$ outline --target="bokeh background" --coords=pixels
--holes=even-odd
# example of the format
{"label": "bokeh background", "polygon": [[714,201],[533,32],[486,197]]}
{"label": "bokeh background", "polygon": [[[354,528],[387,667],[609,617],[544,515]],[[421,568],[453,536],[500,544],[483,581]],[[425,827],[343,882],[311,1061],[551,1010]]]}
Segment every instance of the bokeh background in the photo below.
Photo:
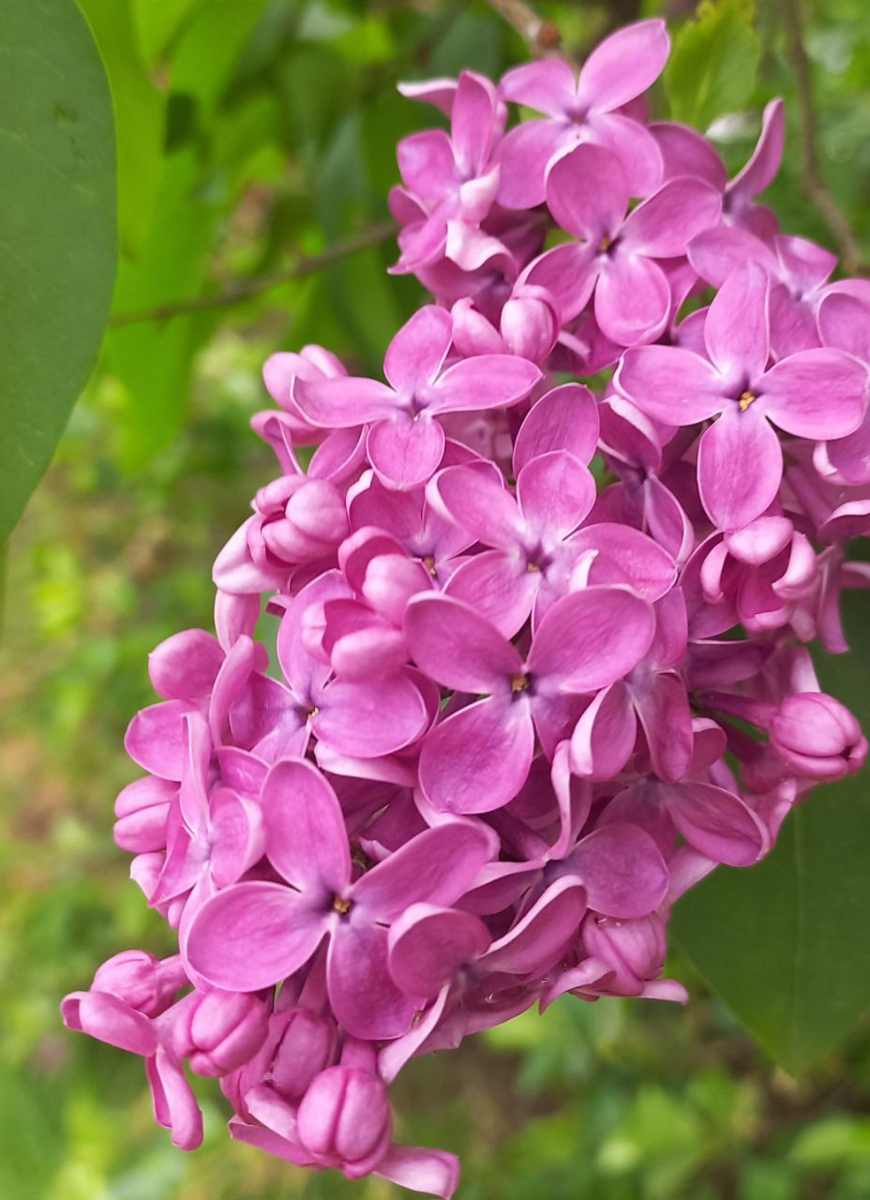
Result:
{"label": "bokeh background", "polygon": [[[211,626],[211,560],[245,515],[249,496],[276,472],[270,453],[248,430],[249,416],[268,402],[259,370],[269,352],[325,342],[360,373],[377,372],[388,338],[421,300],[415,282],[386,276],[394,243],[377,239],[395,173],[394,142],[439,118],[395,93],[396,80],[479,70],[494,75],[527,56],[522,40],[491,6],[450,0],[82,0],[114,89],[118,133],[120,266],[113,313],[97,369],[8,551],[0,695],[3,728],[0,791],[0,1195],[11,1200],[274,1200],[295,1197],[383,1200],[399,1193],[381,1181],[304,1174],[226,1138],[221,1095],[210,1082],[199,1088],[208,1128],[203,1150],[185,1157],[154,1126],[140,1062],[61,1029],[57,1001],[69,989],[87,986],[97,962],[126,946],[166,952],[167,935],[127,876],[127,858],[111,842],[113,796],[134,774],[121,745],[132,712],[151,701],[145,655],[158,641],[182,627]],[[814,1200],[870,1197],[870,1023],[860,1021],[844,1043],[796,1075],[776,1066],[704,983],[676,943],[669,968],[693,993],[687,1010],[637,1001],[559,1002],[542,1020],[532,1013],[445,1056],[413,1064],[397,1086],[401,1139],[450,1148],[463,1157],[462,1200]],[[851,232],[853,268],[870,261],[870,8],[866,0],[719,0],[702,3],[576,2],[536,5],[578,54],[619,23],[658,13],[668,16],[683,53],[656,99],[710,132],[732,172],[752,151],[765,101],[778,94],[787,100],[788,142],[782,173],[769,194],[785,228],[842,250],[806,188],[807,132],[813,136],[820,173]],[[304,277],[290,279],[299,262],[359,233],[372,244]],[[839,981],[808,961],[804,983],[810,1004]]]}

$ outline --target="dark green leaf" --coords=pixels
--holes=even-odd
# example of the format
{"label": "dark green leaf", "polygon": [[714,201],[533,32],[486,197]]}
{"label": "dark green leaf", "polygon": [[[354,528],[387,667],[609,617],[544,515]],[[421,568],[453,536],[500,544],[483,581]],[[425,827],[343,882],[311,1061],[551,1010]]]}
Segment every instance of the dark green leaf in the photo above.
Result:
{"label": "dark green leaf", "polygon": [[[814,791],[806,803],[787,818],[775,849],[762,864],[744,871],[721,868],[676,906],[673,929],[706,980],[777,1062],[794,1072],[803,1070],[844,1039],[870,1004],[870,940],[867,936],[867,915],[870,910],[870,873],[867,868],[867,848],[870,844],[870,791],[866,773]],[[819,656],[820,685],[851,707],[867,729],[870,719],[866,666],[870,652],[870,606],[866,593],[854,592],[845,597],[846,622],[853,653],[842,657]]]}
{"label": "dark green leaf", "polygon": [[665,83],[673,118],[704,130],[720,115],[738,110],[750,99],[755,82],[760,54],[759,39],[753,27],[754,0],[702,0],[697,9],[696,19],[684,25],[676,37],[665,75]]}
{"label": "dark green leaf", "polygon": [[4,266],[0,286],[0,316],[4,346],[0,361],[0,540],[9,533],[47,466],[74,403],[93,366],[108,313],[116,263],[115,196],[115,144],[110,93],[97,48],[86,23],[73,0],[5,0],[0,9],[0,45],[3,49],[3,68],[0,74],[0,221]]}

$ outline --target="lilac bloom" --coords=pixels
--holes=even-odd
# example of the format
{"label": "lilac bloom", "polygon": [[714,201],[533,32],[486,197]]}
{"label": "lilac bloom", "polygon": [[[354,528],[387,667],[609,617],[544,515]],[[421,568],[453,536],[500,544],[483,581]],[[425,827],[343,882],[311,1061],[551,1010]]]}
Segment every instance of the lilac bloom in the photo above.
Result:
{"label": "lilac bloom", "polygon": [[298,593],[282,618],[276,647],[285,682],[262,675],[252,676],[251,685],[230,711],[230,720],[236,744],[271,762],[284,755],[303,755],[312,735],[341,754],[373,758],[393,752],[413,742],[427,727],[429,718],[424,699],[409,673],[397,672],[384,679],[358,681],[335,679],[329,664],[314,658],[306,648],[302,622],[306,611],[329,600],[349,597],[353,594],[337,571],[325,574]]}
{"label": "lilac bloom", "polygon": [[155,906],[182,896],[186,897],[178,935],[182,949],[190,922],[201,904],[219,889],[237,881],[263,856],[264,842],[260,808],[256,802],[246,800],[227,788],[219,787],[209,793],[208,779],[212,747],[207,724],[201,715],[194,712],[185,717],[187,732],[187,758],[182,775],[177,806],[171,809],[168,826],[167,856],[150,901]]}
{"label": "lilac bloom", "polygon": [[622,771],[634,750],[638,724],[643,731],[653,769],[658,778],[674,783],[686,774],[691,763],[694,737],[687,690],[678,669],[685,655],[687,642],[687,623],[684,600],[677,588],[656,604],[657,625],[655,640],[647,654],[624,680],[599,693],[580,718],[571,739],[571,768],[578,775],[596,780],[610,779]]}
{"label": "lilac bloom", "polygon": [[684,177],[669,181],[639,206],[628,213],[630,189],[618,156],[600,146],[582,145],[558,160],[550,170],[547,183],[547,203],[557,223],[579,241],[554,247],[532,263],[521,276],[523,282],[548,288],[560,304],[563,322],[575,318],[594,296],[594,317],[603,334],[617,345],[632,345],[659,337],[671,314],[672,299],[668,276],[656,260],[682,255],[689,239],[718,222],[721,206],[719,193],[703,181]]}
{"label": "lilac bloom", "polygon": [[397,157],[406,195],[391,197],[392,206],[402,215],[414,215],[414,208],[419,207],[420,216],[406,224],[399,236],[401,255],[394,272],[412,272],[441,258],[448,249],[451,224],[457,222],[470,227],[461,243],[465,252],[458,265],[465,266],[469,250],[466,239],[488,214],[498,190],[499,170],[492,162],[492,152],[498,133],[496,92],[492,84],[482,76],[466,71],[461,73],[451,107],[451,136],[440,130],[428,130],[406,137],[398,144]]}
{"label": "lilac bloom", "polygon": [[491,476],[469,468],[453,467],[439,473],[430,484],[430,494],[437,507],[472,539],[492,548],[462,563],[445,585],[445,593],[468,602],[508,638],[517,633],[535,606],[537,622],[555,598],[566,591],[571,562],[564,550],[567,537],[583,522],[595,500],[595,483],[587,467],[568,452],[559,449],[530,460],[519,471],[516,498]]}
{"label": "lilac bloom", "polygon": [[787,357],[769,368],[768,278],[758,264],[748,263],[730,276],[710,306],[704,329],[707,358],[678,347],[641,346],[628,350],[615,376],[615,386],[652,418],[674,425],[692,425],[718,415],[719,419],[702,435],[698,455],[698,483],[703,504],[714,525],[723,530],[737,530],[762,514],[776,497],[782,475],[782,450],[772,422],[789,434],[815,440],[843,436],[858,427],[866,408],[866,370],[854,359],[836,350],[810,349]]}
{"label": "lilac bloom", "polygon": [[308,961],[323,939],[328,937],[327,982],[331,1006],[338,1020],[353,1035],[371,1039],[390,1038],[408,1030],[416,1008],[391,982],[385,967],[389,925],[412,903],[452,904],[459,900],[494,852],[494,840],[484,826],[457,818],[425,831],[353,882],[350,850],[342,812],[334,792],[319,772],[304,760],[285,760],[273,768],[264,786],[262,801],[268,856],[284,883],[244,882],[220,892],[200,909],[190,930],[186,954],[193,968],[217,988],[252,991],[267,987],[294,973]]}
{"label": "lilac bloom", "polygon": [[670,42],[664,22],[656,19],[633,24],[607,37],[587,59],[576,79],[572,68],[562,60],[552,58],[514,68],[502,80],[499,91],[504,98],[545,113],[547,119],[526,121],[507,133],[498,154],[501,167],[500,203],[509,208],[533,208],[545,199],[547,169],[553,159],[585,141],[608,147],[620,157],[632,196],[647,196],[657,188],[662,171],[661,157],[654,139],[644,126],[619,110],[644,92],[660,74],[669,54]]}
{"label": "lilac bloom", "polygon": [[455,712],[428,734],[421,749],[420,784],[429,801],[439,810],[458,813],[489,812],[504,805],[516,795],[527,777],[533,756],[536,731],[545,746],[554,745],[578,695],[594,693],[628,673],[649,649],[655,627],[651,606],[626,589],[600,586],[562,598],[548,612],[538,628],[526,661],[497,629],[462,601],[438,594],[414,598],[407,609],[406,632],[411,652],[419,667],[444,686],[468,695],[485,697]]}
{"label": "lilac bloom", "polygon": [[653,123],[649,127],[661,151],[664,167],[662,181],[685,175],[703,179],[722,192],[723,199],[722,214],[724,224],[745,230],[766,242],[772,242],[778,231],[778,223],[774,213],[767,207],[752,203],[770,185],[777,173],[782,159],[785,129],[783,101],[778,98],[769,102],[764,111],[760,136],[752,155],[737,175],[729,181],[722,160],[712,145],[698,132],[686,126],[669,122]]}
{"label": "lilac bloom", "polygon": [[510,355],[486,355],[458,362],[445,370],[443,365],[452,341],[452,323],[448,313],[432,305],[423,308],[398,332],[387,351],[384,368],[389,385],[365,379],[337,379],[309,383],[297,382],[297,400],[309,419],[323,426],[340,428],[370,421],[367,445],[370,462],[386,485],[406,490],[423,484],[439,466],[444,452],[445,434],[436,417],[450,412],[506,407],[526,397],[542,376],[535,364]]}

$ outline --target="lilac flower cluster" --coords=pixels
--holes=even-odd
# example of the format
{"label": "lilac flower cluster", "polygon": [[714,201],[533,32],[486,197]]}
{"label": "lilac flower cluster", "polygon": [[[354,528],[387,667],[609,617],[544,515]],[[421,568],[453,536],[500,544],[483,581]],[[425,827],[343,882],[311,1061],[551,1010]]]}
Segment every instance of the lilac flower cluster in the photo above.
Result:
{"label": "lilac flower cluster", "polygon": [[[397,148],[402,181],[390,200],[401,229],[397,272],[413,272],[435,296],[392,339],[382,381],[355,377],[319,346],[271,357],[264,380],[278,407],[253,420],[281,465],[215,563],[217,635],[193,629],[164,641],[149,658],[158,703],[133,718],[125,746],[144,774],[117,797],[115,840],[134,855],[131,875],[177,935],[179,953],[161,962],[139,950],[116,956],[63,1005],[65,1023],[144,1058],[157,1118],[185,1150],[199,1144],[202,1120],[184,1070],[217,1078],[234,1109],[230,1134],[299,1165],[381,1177],[448,1198],[459,1180],[454,1155],[395,1144],[387,1088],[410,1058],[444,1048],[565,993],[686,1000],[682,986],[661,976],[670,906],[719,863],[746,867],[767,854],[788,811],[816,783],[858,770],[868,747],[852,714],[820,689],[805,645],[817,638],[830,653],[847,650],[837,613],[840,589],[870,584],[868,566],[846,560],[846,540],[870,533],[870,283],[829,279],[836,261],[825,249],[779,233],[774,213],[755,202],[776,173],[783,147],[782,103],[769,104],[753,158],[731,181],[712,145],[688,127],[648,120],[642,94],[662,71],[670,43],[662,21],[645,21],[607,38],[578,73],[556,59],[512,69],[497,86],[473,73],[404,89],[448,114],[451,129],[416,133]],[[276,662],[254,638],[263,598],[277,625]],[[544,113],[505,131],[511,103]],[[609,375],[600,395],[574,379]],[[306,471],[297,454],[316,445]]]}

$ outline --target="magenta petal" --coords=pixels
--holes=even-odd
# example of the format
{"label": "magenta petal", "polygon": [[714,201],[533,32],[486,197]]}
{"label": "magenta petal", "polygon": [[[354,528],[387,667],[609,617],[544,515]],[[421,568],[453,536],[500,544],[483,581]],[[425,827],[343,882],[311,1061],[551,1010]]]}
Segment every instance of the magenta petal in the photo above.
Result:
{"label": "magenta petal", "polygon": [[655,419],[669,425],[689,425],[711,417],[721,410],[725,402],[720,379],[712,365],[699,355],[677,347],[655,345],[630,348],[623,357],[614,379],[617,389],[634,402],[640,410]]}
{"label": "magenta petal", "polygon": [[467,532],[472,541],[480,541],[488,546],[503,549],[514,548],[520,540],[522,522],[516,503],[511,494],[494,474],[471,467],[446,468],[437,475],[428,494],[435,493],[432,502],[443,511],[444,515]]}
{"label": "magenta petal", "polygon": [[522,283],[546,289],[556,301],[563,324],[577,317],[588,303],[597,282],[600,266],[596,253],[596,248],[592,243],[581,242],[577,243],[562,243],[543,253],[528,266],[521,277]]}
{"label": "magenta petal", "polygon": [[478,176],[487,168],[492,147],[496,100],[495,90],[489,81],[464,70],[460,75],[452,111],[451,138],[457,166],[461,175],[466,178]]}
{"label": "magenta petal", "polygon": [[297,380],[295,394],[299,406],[308,418],[317,425],[329,428],[342,428],[356,426],[388,416],[394,409],[396,402],[395,392],[387,385],[365,378],[339,377],[314,381]]}
{"label": "magenta petal", "polygon": [[352,915],[340,921],[330,941],[327,962],[327,983],[332,1009],[338,1022],[353,1036],[371,1040],[394,1038],[406,1033],[410,1027],[418,1004],[407,996],[393,981],[388,970],[387,928],[354,920]]}
{"label": "magenta petal", "polygon": [[655,625],[654,613],[649,604],[628,590],[616,587],[595,587],[565,596],[549,609],[538,628],[528,662],[529,673],[549,691],[592,692],[607,686],[626,675],[646,653],[651,644]]}
{"label": "magenta petal", "polygon": [[789,356],[776,363],[764,376],[760,386],[766,412],[772,421],[788,433],[811,439],[832,439],[845,436],[858,428],[866,410],[869,377],[866,367],[849,355],[831,349],[809,349]]}
{"label": "magenta petal", "polygon": [[783,152],[785,133],[784,102],[781,98],[775,98],[766,105],[763,116],[762,133],[750,159],[730,183],[727,190],[731,198],[746,203],[765,190],[770,185],[779,169]]}
{"label": "magenta petal", "polygon": [[142,709],[132,720],[127,730],[124,746],[129,757],[145,770],[161,778],[174,781],[181,781],[187,754],[187,732],[184,718],[193,708],[191,704],[180,700],[171,700]]}
{"label": "magenta petal", "polygon": [[704,280],[718,288],[736,271],[749,262],[760,265],[772,278],[779,274],[779,265],[775,255],[769,246],[749,231],[733,226],[721,225],[704,231],[696,236],[688,247],[688,258],[693,268]]}
{"label": "magenta petal", "polygon": [[500,171],[499,203],[509,209],[523,209],[532,208],[544,202],[546,192],[546,174],[548,165],[563,143],[566,135],[566,127],[562,122],[550,120],[534,120],[521,123],[507,133],[499,147],[498,156]]}
{"label": "magenta petal", "polygon": [[367,443],[369,457],[372,465],[386,486],[403,490],[416,487],[428,481],[440,464],[444,452],[445,436],[442,427],[428,412],[420,413],[417,419],[412,419],[408,414],[399,412],[389,420],[378,421],[369,431]]}
{"label": "magenta petal", "polygon": [[67,1028],[85,1033],[92,1037],[130,1053],[146,1057],[156,1052],[158,1041],[154,1025],[147,1017],[113,995],[97,991],[71,993],[66,996],[61,1005],[61,1015]]}
{"label": "magenta petal", "polygon": [[735,404],[731,404],[701,438],[698,455],[698,483],[702,502],[713,523],[721,530],[736,530],[752,521],[765,511],[777,495],[782,475],[782,451],[778,437],[758,405],[752,403],[744,412]]}
{"label": "magenta petal", "polygon": [[685,686],[677,674],[658,672],[631,688],[646,738],[654,771],[661,779],[672,782],[682,778],[688,770],[691,762],[694,738],[691,713]]}
{"label": "magenta petal", "polygon": [[506,690],[511,677],[522,672],[523,664],[518,652],[492,625],[469,606],[451,597],[431,594],[413,598],[406,609],[405,630],[412,656],[420,669],[445,687],[472,694]]}
{"label": "magenta petal", "polygon": [[749,261],[728,277],[711,304],[704,324],[704,338],[709,355],[723,377],[737,386],[744,380],[753,380],[765,370],[769,355],[768,306],[768,277],[764,269],[755,263]]}
{"label": "magenta petal", "polygon": [[150,680],[156,692],[167,699],[194,700],[209,694],[224,658],[224,651],[212,635],[201,629],[191,629],[176,634],[159,644],[149,656],[148,663]]}
{"label": "magenta petal", "polygon": [[526,106],[553,117],[563,114],[574,103],[576,90],[574,72],[567,62],[560,58],[549,58],[524,64],[508,71],[501,80],[500,91],[503,98]]}
{"label": "magenta petal", "polygon": [[583,713],[571,737],[570,750],[571,769],[575,774],[593,781],[604,781],[612,778],[620,772],[626,764],[633,750],[636,736],[636,719],[630,693],[621,681],[601,691]]}
{"label": "magenta petal", "polygon": [[582,143],[554,163],[549,172],[547,182],[547,204],[557,224],[575,237],[597,244],[605,236],[613,237],[619,228],[628,206],[629,188],[624,171],[616,155],[603,147],[590,143]]}
{"label": "magenta petal", "polygon": [[679,257],[685,253],[688,241],[718,221],[721,209],[721,196],[717,190],[698,179],[678,178],[663,185],[656,193],[633,210],[624,223],[621,239],[632,251],[653,258]]}
{"label": "magenta petal", "polygon": [[[455,172],[454,156],[450,138],[444,130],[423,130],[400,140],[396,148],[397,161],[404,185],[414,195],[428,199],[441,199],[446,193],[445,184],[452,180]],[[386,371],[387,378],[397,386],[389,371]]]}
{"label": "magenta petal", "polygon": [[568,544],[572,553],[579,558],[587,554],[593,555],[587,581],[590,586],[613,584],[628,584],[638,595],[651,602],[657,601],[670,591],[677,578],[676,566],[671,555],[651,538],[630,526],[611,522],[602,522],[582,528],[569,539]]}
{"label": "magenta petal", "polygon": [[583,839],[566,861],[572,871],[576,872],[586,889],[589,907],[602,915],[623,919],[644,916],[655,910],[665,897],[668,884],[668,869],[652,837],[637,826],[621,822],[614,822],[596,830]]}
{"label": "magenta petal", "polygon": [[202,1115],[197,1104],[196,1098],[184,1075],[181,1065],[172,1053],[163,1046],[159,1046],[154,1056],[146,1062],[146,1069],[152,1092],[155,1119],[161,1126],[171,1129],[173,1144],[180,1149],[190,1151],[199,1147],[203,1137]]}
{"label": "magenta petal", "polygon": [[500,699],[486,698],[455,713],[432,730],[424,741],[419,764],[420,785],[428,799],[437,810],[461,814],[489,812],[506,804],[519,792],[528,774],[534,751],[534,731],[527,704],[521,699],[516,704]]}
{"label": "magenta petal", "polygon": [[523,516],[535,534],[547,541],[561,541],[583,521],[591,509],[596,497],[595,481],[587,467],[567,451],[557,450],[540,456],[527,463],[521,471],[517,481],[517,493]]}
{"label": "magenta petal", "polygon": [[318,738],[344,755],[373,758],[393,753],[415,741],[427,726],[429,718],[423,698],[407,673],[401,672],[384,679],[376,679],[363,683],[335,679],[325,690],[320,701],[320,712],[312,717],[312,727]]}
{"label": "magenta petal", "polygon": [[832,291],[823,297],[817,313],[818,328],[824,346],[846,351],[866,363],[870,362],[870,306],[864,300],[846,293]]}
{"label": "magenta petal", "polygon": [[519,975],[541,972],[552,966],[568,943],[576,934],[586,909],[586,892],[580,881],[572,876],[566,876],[553,883],[522,918],[504,936],[494,943],[480,962],[480,967],[492,972],[503,972]]}
{"label": "magenta petal", "polygon": [[367,872],[354,884],[351,894],[353,901],[378,921],[389,922],[399,917],[411,903],[425,903],[446,906],[454,904],[470,889],[483,866],[497,854],[497,840],[490,829],[480,822],[457,819],[444,821],[419,833]]}
{"label": "magenta petal", "polygon": [[678,787],[668,788],[662,793],[666,798],[667,809],[674,823],[687,842],[698,851],[714,861],[733,866],[747,866],[757,861],[768,849],[768,839],[761,822],[742,800],[731,792],[710,784],[687,781]]}
{"label": "magenta petal", "polygon": [[278,872],[297,890],[326,898],[344,891],[350,882],[351,869],[348,839],[341,807],[333,789],[316,768],[306,760],[282,760],[271,769],[264,784],[261,799],[268,857]]}
{"label": "magenta petal", "polygon": [[413,1146],[392,1146],[379,1161],[373,1173],[406,1189],[439,1197],[443,1200],[450,1200],[460,1183],[460,1167],[458,1157],[448,1152]]}
{"label": "magenta petal", "polygon": [[621,107],[647,90],[660,74],[667,60],[670,48],[670,40],[664,20],[656,18],[631,24],[606,37],[589,55],[581,70],[578,83],[577,101],[579,105],[601,111],[611,111]]}
{"label": "magenta petal", "polygon": [[452,321],[449,313],[444,309],[431,305],[426,305],[417,311],[394,337],[387,350],[384,362],[384,372],[390,384],[398,391],[410,393],[423,389],[435,380],[446,356],[452,340]]}
{"label": "magenta petal", "polygon": [[581,463],[588,464],[595,452],[600,431],[597,404],[593,395],[585,385],[570,383],[556,388],[542,396],[534,405],[520,428],[515,440],[513,458],[514,470],[517,475],[531,459],[554,450],[566,450],[577,458]]}
{"label": "magenta petal", "polygon": [[491,939],[487,928],[479,918],[470,913],[426,904],[417,904],[408,908],[391,927],[389,937],[389,968],[393,981],[409,996],[427,998],[435,996],[443,984],[450,982],[457,968],[478,958],[488,950]]}
{"label": "magenta petal", "polygon": [[430,393],[430,406],[433,411],[441,413],[482,410],[509,406],[525,398],[543,377],[539,368],[528,360],[509,354],[486,354],[463,360],[448,368],[438,380]]}
{"label": "magenta petal", "polygon": [[647,127],[630,117],[617,113],[590,112],[587,125],[590,137],[597,144],[608,149],[618,157],[623,169],[631,196],[647,197],[653,194],[660,184],[663,170],[662,156],[655,139]]}
{"label": "magenta petal", "polygon": [[513,637],[529,617],[539,593],[541,573],[527,571],[525,557],[518,552],[511,554],[498,550],[484,552],[467,559],[454,571],[444,588],[443,595],[453,597],[470,606],[506,638]]}
{"label": "magenta petal", "polygon": [[606,267],[602,268],[595,293],[594,308],[596,321],[604,335],[620,346],[632,346],[644,341],[651,341],[661,333],[670,314],[671,296],[669,284],[663,270],[650,259],[627,252],[617,251]]}
{"label": "magenta petal", "polygon": [[283,885],[258,881],[237,884],[215,895],[198,911],[188,934],[186,956],[195,971],[215,987],[229,991],[252,992],[271,986],[294,972],[311,957],[328,928],[329,914],[327,910],[317,911],[308,906],[300,894]]}

